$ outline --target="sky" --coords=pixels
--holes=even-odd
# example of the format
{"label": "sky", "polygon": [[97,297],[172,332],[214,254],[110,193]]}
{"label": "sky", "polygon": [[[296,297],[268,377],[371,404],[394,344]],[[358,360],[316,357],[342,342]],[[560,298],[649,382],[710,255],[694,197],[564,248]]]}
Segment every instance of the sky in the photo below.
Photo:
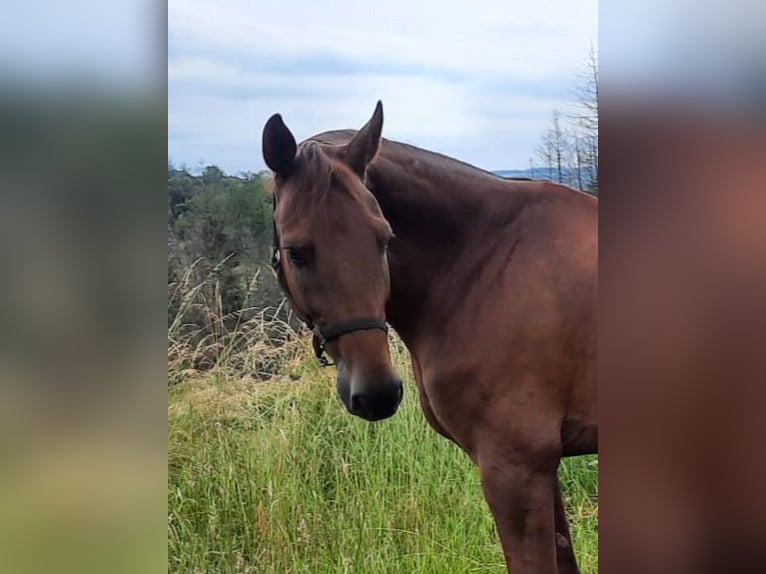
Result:
{"label": "sky", "polygon": [[566,108],[574,99],[574,84],[593,44],[599,52],[600,95],[610,97],[614,86],[640,99],[645,91],[678,92],[685,97],[708,98],[728,109],[747,98],[761,107],[766,88],[766,36],[763,32],[766,2],[755,0],[656,0],[604,2],[599,12],[596,0],[407,0],[368,2],[305,0],[168,0],[168,13],[154,0],[37,0],[6,3],[0,45],[0,90],[28,82],[41,94],[53,94],[57,85],[80,86],[89,78],[112,85],[120,94],[141,89],[154,96],[164,94],[167,62],[169,159],[192,168],[214,162],[231,173],[263,169],[259,142],[262,126],[272,113],[281,112],[299,140],[328,129],[361,126],[369,117],[378,98],[383,100],[385,112],[384,136],[449,154],[488,169],[525,168],[555,108]]}
{"label": "sky", "polygon": [[33,87],[71,85],[83,80],[94,81],[132,89],[148,89],[164,70],[157,57],[160,48],[164,48],[164,34],[157,34],[159,17],[165,18],[155,0],[65,0],[31,0],[24,2],[6,2],[3,6],[3,28],[0,37],[0,82],[30,83]]}
{"label": "sky", "polygon": [[243,0],[168,0],[168,155],[172,163],[194,169],[214,163],[229,173],[265,170],[260,144],[262,128],[269,116],[279,111],[299,141],[326,130],[361,127],[371,115],[378,98],[384,106],[384,136],[450,155],[486,169],[526,168],[555,109],[568,109],[573,104],[578,73],[585,67],[591,46],[597,49],[597,0],[484,0],[480,2],[389,0],[373,3],[353,1],[303,1],[255,2]]}

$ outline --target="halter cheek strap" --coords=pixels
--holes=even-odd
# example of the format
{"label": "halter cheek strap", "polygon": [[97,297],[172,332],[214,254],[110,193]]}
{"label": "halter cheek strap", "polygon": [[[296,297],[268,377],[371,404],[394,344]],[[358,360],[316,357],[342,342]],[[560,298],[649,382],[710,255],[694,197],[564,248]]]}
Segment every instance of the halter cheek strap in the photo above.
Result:
{"label": "halter cheek strap", "polygon": [[[372,318],[364,318],[352,319],[344,322],[322,326],[316,326],[309,315],[298,311],[292,300],[283,272],[281,259],[280,242],[275,219],[273,219],[273,251],[271,265],[281,289],[291,304],[297,316],[313,332],[312,345],[317,361],[323,366],[329,366],[334,365],[327,358],[325,352],[325,346],[327,342],[337,339],[344,335],[359,331],[378,329],[388,333],[388,325],[384,319]],[[276,212],[276,194],[273,193],[273,211]]]}

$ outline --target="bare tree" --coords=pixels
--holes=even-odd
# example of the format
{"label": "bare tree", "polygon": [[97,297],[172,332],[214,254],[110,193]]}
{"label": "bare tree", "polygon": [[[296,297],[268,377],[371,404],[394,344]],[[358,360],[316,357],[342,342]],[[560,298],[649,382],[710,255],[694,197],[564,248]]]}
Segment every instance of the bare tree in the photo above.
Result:
{"label": "bare tree", "polygon": [[570,162],[573,184],[576,183],[576,188],[580,191],[584,191],[584,183],[583,178],[585,154],[583,149],[584,143],[582,138],[576,127],[570,127],[569,133],[570,149]]}
{"label": "bare tree", "polygon": [[541,142],[537,147],[536,154],[540,162],[543,169],[547,171],[547,179],[553,181],[554,177],[553,173],[554,153],[554,144],[550,129],[542,135]]}
{"label": "bare tree", "polygon": [[549,128],[541,135],[540,143],[536,150],[536,157],[550,180],[569,185],[583,191],[598,192],[598,63],[595,49],[591,46],[587,62],[577,78],[575,89],[577,101],[572,112],[563,114],[558,110],[554,110]]}
{"label": "bare tree", "polygon": [[565,144],[561,123],[561,115],[558,110],[554,110],[552,120],[550,131],[550,135],[553,146],[553,154],[555,163],[557,180],[558,183],[564,183],[563,176],[563,165],[565,154],[564,146]]}
{"label": "bare tree", "polygon": [[583,71],[579,74],[576,90],[578,98],[578,112],[576,116],[576,122],[580,129],[582,136],[584,164],[587,166],[589,186],[597,192],[598,184],[598,58],[595,49],[591,44],[589,56]]}
{"label": "bare tree", "polygon": [[558,110],[554,110],[550,126],[542,136],[540,145],[537,151],[538,157],[548,171],[548,179],[561,183],[567,183],[566,170],[569,151],[569,145],[562,121],[562,115]]}

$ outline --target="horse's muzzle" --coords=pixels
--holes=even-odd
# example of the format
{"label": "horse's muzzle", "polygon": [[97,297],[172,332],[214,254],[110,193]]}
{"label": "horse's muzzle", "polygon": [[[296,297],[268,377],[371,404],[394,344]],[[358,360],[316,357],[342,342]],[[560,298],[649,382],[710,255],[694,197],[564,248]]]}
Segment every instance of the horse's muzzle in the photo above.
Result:
{"label": "horse's muzzle", "polygon": [[401,379],[397,377],[384,386],[377,386],[366,390],[362,389],[351,394],[348,409],[351,414],[358,416],[369,421],[378,421],[392,416],[396,411],[403,397],[403,387]]}

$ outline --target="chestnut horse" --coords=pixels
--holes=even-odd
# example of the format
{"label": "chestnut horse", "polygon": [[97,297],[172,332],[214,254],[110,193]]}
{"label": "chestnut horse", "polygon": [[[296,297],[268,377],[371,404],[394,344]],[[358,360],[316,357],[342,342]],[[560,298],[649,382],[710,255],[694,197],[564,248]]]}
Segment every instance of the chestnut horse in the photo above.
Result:
{"label": "chestnut horse", "polygon": [[556,472],[561,457],[597,452],[597,199],[550,182],[510,181],[445,156],[381,138],[383,116],[381,102],[363,129],[325,132],[298,144],[278,113],[269,118],[262,135],[265,162],[275,174],[275,265],[283,288],[295,312],[313,329],[316,355],[329,354],[337,365],[337,393],[350,413],[372,421],[393,416],[402,398],[402,383],[391,364],[386,334],[387,322],[397,331],[410,353],[422,410],[434,429],[463,448],[479,467],[483,490],[497,525],[508,567],[514,574],[578,572]]}

